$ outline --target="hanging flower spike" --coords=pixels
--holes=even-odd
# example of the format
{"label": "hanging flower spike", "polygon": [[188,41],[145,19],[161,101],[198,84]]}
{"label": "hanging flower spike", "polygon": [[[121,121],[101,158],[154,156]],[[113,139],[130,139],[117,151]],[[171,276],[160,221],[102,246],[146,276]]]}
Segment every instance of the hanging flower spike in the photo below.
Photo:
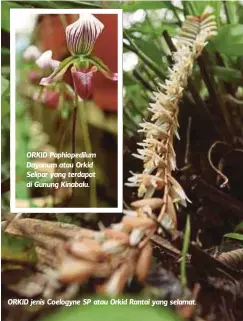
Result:
{"label": "hanging flower spike", "polygon": [[79,19],[71,25],[67,26],[66,31],[66,36],[67,44],[68,48],[72,55],[89,55],[92,51],[94,47],[96,40],[103,29],[104,25],[94,16],[88,13],[84,13],[79,15]]}
{"label": "hanging flower spike", "polygon": [[36,64],[42,69],[49,69],[54,70],[59,66],[60,62],[52,59],[52,52],[51,50],[47,50],[36,60]]}
{"label": "hanging flower spike", "polygon": [[75,92],[79,95],[79,97],[83,99],[87,99],[90,98],[91,94],[91,87],[93,75],[96,71],[97,73],[97,68],[98,67],[94,66],[89,70],[85,69],[77,69],[76,67],[72,67],[71,71],[72,75]]}

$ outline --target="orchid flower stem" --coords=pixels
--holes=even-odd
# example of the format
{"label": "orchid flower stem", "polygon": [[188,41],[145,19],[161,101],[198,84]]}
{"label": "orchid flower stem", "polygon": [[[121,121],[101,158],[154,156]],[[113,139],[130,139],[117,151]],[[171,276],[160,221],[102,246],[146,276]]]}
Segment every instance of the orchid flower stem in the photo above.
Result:
{"label": "orchid flower stem", "polygon": [[180,264],[180,275],[181,283],[185,288],[187,285],[187,281],[186,268],[187,256],[189,248],[190,239],[191,233],[191,228],[190,217],[188,214],[187,218],[186,223],[183,240],[182,255],[181,261]]}
{"label": "orchid flower stem", "polygon": [[[89,132],[87,115],[86,108],[87,108],[85,99],[83,100],[79,107],[80,121],[81,125],[82,133],[84,144],[84,148],[87,153],[92,153],[92,147]],[[95,178],[91,178],[90,181],[90,207],[97,207],[96,187],[96,180]],[[89,168],[89,172],[91,173],[93,169],[91,168]]]}
{"label": "orchid flower stem", "polygon": [[[75,154],[76,152],[76,121],[77,117],[78,101],[78,97],[79,96],[75,95],[75,106],[73,112],[73,116],[72,133],[72,153]],[[72,165],[73,165],[72,169],[72,173],[74,174],[76,169],[76,163],[75,156],[72,160]],[[72,179],[72,183],[75,183],[75,175],[73,175]],[[74,197],[74,195],[75,187],[73,187],[72,193],[72,197]]]}

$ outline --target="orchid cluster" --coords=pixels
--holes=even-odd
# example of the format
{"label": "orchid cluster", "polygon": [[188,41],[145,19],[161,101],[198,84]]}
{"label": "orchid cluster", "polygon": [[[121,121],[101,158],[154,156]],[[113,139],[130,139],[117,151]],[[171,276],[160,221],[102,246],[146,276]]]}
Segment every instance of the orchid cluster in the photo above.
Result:
{"label": "orchid cluster", "polygon": [[186,88],[188,80],[192,73],[194,62],[207,43],[208,39],[216,34],[216,26],[215,17],[207,11],[199,17],[187,17],[182,27],[176,44],[177,50],[173,55],[174,65],[169,71],[169,78],[165,80],[165,84],[160,84],[160,89],[154,93],[154,100],[149,109],[152,114],[150,121],[146,121],[140,124],[140,131],[145,133],[145,138],[142,142],[137,144],[141,147],[134,156],[142,160],[144,168],[143,173],[139,174],[134,173],[127,184],[129,186],[138,187],[138,196],[145,198],[144,203],[151,203],[156,190],[163,190],[163,197],[160,214],[158,218],[159,222],[169,229],[172,230],[176,229],[176,215],[175,208],[180,204],[186,206],[186,201],[189,201],[183,189],[177,181],[172,177],[171,172],[176,169],[176,157],[173,145],[174,135],[179,139],[178,128],[179,126],[178,121],[179,103],[183,95],[184,89]]}

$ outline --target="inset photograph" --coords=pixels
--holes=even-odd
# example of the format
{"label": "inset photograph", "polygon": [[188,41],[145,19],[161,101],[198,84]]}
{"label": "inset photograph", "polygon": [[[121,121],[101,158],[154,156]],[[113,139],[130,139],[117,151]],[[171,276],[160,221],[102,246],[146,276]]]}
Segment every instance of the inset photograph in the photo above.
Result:
{"label": "inset photograph", "polygon": [[42,213],[55,211],[67,213],[72,212],[121,212],[122,206],[122,10],[96,10],[82,9],[78,10],[52,9],[11,9],[11,75],[13,79],[11,86],[11,212],[20,211]]}

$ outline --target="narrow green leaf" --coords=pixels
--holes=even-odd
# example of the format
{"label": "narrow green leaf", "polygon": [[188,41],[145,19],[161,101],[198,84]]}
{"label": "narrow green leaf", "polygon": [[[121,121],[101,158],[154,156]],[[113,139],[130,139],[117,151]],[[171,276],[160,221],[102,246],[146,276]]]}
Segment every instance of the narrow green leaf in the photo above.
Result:
{"label": "narrow green leaf", "polygon": [[[98,1],[74,1],[63,1],[65,0],[59,1],[53,1],[46,0],[42,1],[34,1],[35,2],[34,7],[39,8],[51,8],[72,9],[76,8],[80,9],[85,8],[101,8],[101,7]],[[33,7],[33,1],[29,0],[31,1],[23,1],[26,7],[27,6]]]}
{"label": "narrow green leaf", "polygon": [[119,8],[123,9],[124,12],[133,12],[140,9],[149,10],[163,9],[164,8],[171,9],[171,3],[168,1],[132,1],[120,3],[121,2],[117,2],[113,1],[115,2],[110,3],[110,7],[115,8]]}
{"label": "narrow green leaf", "polygon": [[199,15],[201,15],[207,7],[211,7],[214,11],[214,14],[217,15],[219,14],[219,11],[220,1],[215,1],[205,0],[203,1],[193,1],[189,2],[191,3],[194,10],[194,14]]}
{"label": "narrow green leaf", "polygon": [[224,237],[233,239],[241,241],[243,241],[243,234],[237,233],[227,233],[229,234],[225,234]]}
{"label": "narrow green leaf", "polygon": [[184,286],[188,285],[187,284],[186,267],[186,263],[187,255],[189,247],[191,231],[190,218],[189,214],[187,217],[186,224],[183,241],[182,256],[180,266],[180,272],[181,284]]}
{"label": "narrow green leaf", "polygon": [[232,0],[230,1],[224,1],[225,8],[226,10],[227,18],[229,19],[229,23],[233,24],[237,24],[238,22],[237,5],[236,1]]}
{"label": "narrow green leaf", "polygon": [[213,66],[211,69],[215,75],[217,75],[219,79],[228,82],[233,82],[231,81],[239,82],[243,82],[241,71],[232,68],[219,66]]}
{"label": "narrow green leaf", "polygon": [[6,1],[1,3],[1,29],[2,29],[8,32],[10,31],[10,9],[13,8],[19,8],[23,7],[19,4],[12,2],[8,1]]}

